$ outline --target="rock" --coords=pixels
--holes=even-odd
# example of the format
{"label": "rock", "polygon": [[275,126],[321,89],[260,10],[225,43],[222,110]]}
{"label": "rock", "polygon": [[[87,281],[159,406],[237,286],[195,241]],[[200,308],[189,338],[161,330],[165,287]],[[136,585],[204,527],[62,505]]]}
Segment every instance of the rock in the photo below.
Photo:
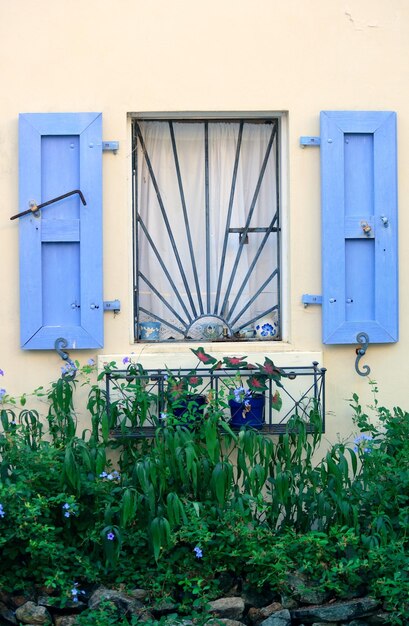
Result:
{"label": "rock", "polygon": [[284,608],[289,609],[289,610],[297,608],[299,606],[299,602],[298,602],[293,598],[284,594],[282,595],[281,596],[281,603],[283,607]]}
{"label": "rock", "polygon": [[[72,599],[65,600],[64,604],[59,603],[57,598],[52,596],[45,595],[38,597],[37,602],[38,605],[44,606],[51,611],[55,609],[59,611],[64,610],[70,610],[73,612],[78,612],[82,611],[87,608],[87,604],[79,600],[75,603]],[[77,597],[83,597],[82,595]]]}
{"label": "rock", "polygon": [[49,613],[45,607],[36,605],[34,602],[28,601],[17,609],[15,613],[16,619],[24,624],[30,625],[38,625],[47,624],[51,623],[51,617]]}
{"label": "rock", "polygon": [[147,599],[148,595],[148,591],[144,589],[136,588],[137,589],[130,590],[128,591],[128,595],[129,595],[135,599],[142,602]]}
{"label": "rock", "polygon": [[23,605],[29,601],[30,601],[34,602],[34,598],[35,599],[33,594],[28,595],[18,594],[12,594],[10,597],[10,602],[13,607],[14,608],[18,608]]}
{"label": "rock", "polygon": [[271,616],[266,619],[267,620],[262,621],[260,626],[291,626],[291,613],[286,609],[282,609],[284,610],[274,612]]}
{"label": "rock", "polygon": [[210,619],[207,623],[206,621],[206,626],[212,625],[213,626],[220,626],[218,625],[223,624],[226,626],[245,626],[245,624],[244,624],[235,619],[228,619],[225,617],[219,617],[216,619]]}
{"label": "rock", "polygon": [[367,597],[345,602],[336,602],[326,605],[310,607],[302,607],[291,611],[291,618],[299,622],[304,621],[309,624],[319,621],[329,622],[334,621],[348,621],[356,618],[360,618],[369,615],[379,607],[379,602],[369,597]]}
{"label": "rock", "polygon": [[248,614],[248,619],[253,623],[257,624],[267,618],[275,612],[283,610],[282,604],[277,602],[271,603],[271,604],[260,609],[253,607],[249,609]]}
{"label": "rock", "polygon": [[144,622],[155,619],[152,615],[144,606],[141,602],[133,597],[129,594],[114,590],[111,590],[104,587],[99,587],[91,596],[88,603],[88,608],[93,609],[97,608],[102,602],[107,601],[111,603],[116,608],[118,613],[120,616],[137,617],[139,621]]}
{"label": "rock", "polygon": [[316,584],[311,583],[304,575],[298,573],[289,575],[287,580],[290,587],[301,603],[310,604],[322,604],[329,599],[330,595],[327,591],[323,590]]}
{"label": "rock", "polygon": [[160,616],[161,616],[174,612],[176,612],[178,606],[174,603],[165,599],[166,600],[159,601],[150,607],[153,612],[154,613]]}
{"label": "rock", "polygon": [[367,624],[371,626],[389,626],[390,624],[390,617],[389,613],[381,611],[379,611],[370,616],[367,620]]}
{"label": "rock", "polygon": [[17,619],[16,619],[13,611],[7,607],[7,606],[4,602],[0,601],[0,617],[8,623],[16,625],[18,625],[18,623]]}
{"label": "rock", "polygon": [[129,594],[114,590],[108,589],[104,587],[99,587],[91,596],[88,603],[88,607],[91,609],[95,609],[104,601],[111,601],[121,612],[126,613],[131,605],[134,608],[143,608],[143,604],[138,600],[134,598]]}
{"label": "rock", "polygon": [[55,617],[55,626],[75,626],[76,622],[77,616],[73,615],[68,615],[64,616],[59,616]]}
{"label": "rock", "polygon": [[209,608],[209,612],[219,618],[226,618],[234,620],[239,619],[243,616],[245,605],[243,599],[240,597],[226,597],[213,601],[209,602],[208,606]]}
{"label": "rock", "polygon": [[[311,625],[314,626],[337,626],[337,623],[335,622],[315,622]],[[350,626],[349,623],[348,626]]]}

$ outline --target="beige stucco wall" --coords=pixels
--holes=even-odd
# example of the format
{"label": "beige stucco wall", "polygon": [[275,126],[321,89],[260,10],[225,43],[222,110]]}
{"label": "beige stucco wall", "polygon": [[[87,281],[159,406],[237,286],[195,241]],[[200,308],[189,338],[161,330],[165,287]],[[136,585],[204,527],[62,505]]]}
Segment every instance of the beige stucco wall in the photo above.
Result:
{"label": "beige stucco wall", "polygon": [[[370,346],[365,360],[379,384],[381,403],[409,407],[407,396],[409,332],[409,249],[404,242],[409,228],[408,212],[409,126],[409,3],[405,0],[211,0],[148,0],[0,0],[0,179],[1,201],[0,239],[1,261],[0,366],[6,373],[0,384],[16,395],[49,381],[60,373],[61,359],[53,352],[25,352],[19,348],[18,224],[8,218],[18,211],[18,112],[102,111],[105,140],[120,140],[119,154],[104,154],[104,299],[121,299],[121,314],[105,313],[105,347],[98,355],[140,353],[141,347],[132,343],[130,144],[129,112],[218,111],[284,111],[288,113],[286,181],[287,243],[285,253],[288,342],[255,347],[265,353],[267,347],[279,353],[272,357],[283,364],[317,355],[327,370],[327,434],[331,440],[352,430],[347,400],[354,390],[364,398],[369,398],[368,380],[355,374],[355,347],[324,347],[321,342],[321,312],[319,306],[302,307],[302,293],[321,294],[319,158],[318,148],[300,149],[300,135],[319,135],[319,111],[325,109],[395,110],[398,116],[400,236],[400,342],[394,345]],[[143,346],[143,364],[160,363],[183,365],[187,347],[176,354],[161,354],[161,346]],[[95,351],[72,355],[85,362]],[[242,352],[242,346],[224,347],[229,353]]]}

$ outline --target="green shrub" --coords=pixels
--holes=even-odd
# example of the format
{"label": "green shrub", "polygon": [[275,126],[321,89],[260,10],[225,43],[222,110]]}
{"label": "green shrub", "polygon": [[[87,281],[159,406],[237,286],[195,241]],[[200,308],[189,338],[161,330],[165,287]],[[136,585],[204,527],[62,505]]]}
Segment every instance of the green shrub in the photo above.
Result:
{"label": "green shrub", "polygon": [[[177,603],[179,613],[200,612],[207,602],[223,592],[226,580],[243,587],[252,587],[268,594],[290,593],[289,573],[303,576],[336,598],[348,597],[352,590],[372,593],[383,600],[391,613],[391,623],[402,624],[408,595],[409,447],[409,414],[397,408],[390,411],[378,405],[376,397],[370,414],[365,413],[354,394],[351,403],[358,432],[355,441],[334,444],[319,461],[315,461],[322,438],[318,408],[313,406],[309,417],[314,432],[308,432],[307,425],[297,414],[289,420],[287,432],[274,439],[252,429],[233,431],[223,417],[228,397],[222,393],[206,407],[204,419],[191,428],[174,421],[163,424],[157,415],[157,430],[151,439],[140,440],[123,437],[119,442],[110,438],[112,424],[144,421],[152,404],[152,392],[129,376],[120,380],[131,402],[114,404],[113,411],[107,414],[106,399],[91,366],[86,366],[74,376],[62,376],[47,390],[40,388],[33,394],[47,403],[45,416],[26,406],[31,398],[26,394],[18,401],[2,393],[0,447],[0,588],[11,590],[36,584],[49,586],[65,601],[72,597],[73,589],[98,583],[145,586],[153,597],[166,597]],[[79,434],[75,406],[75,388],[82,380],[89,386],[88,407],[90,426]],[[103,623],[112,607],[104,606],[92,614],[93,624]]]}

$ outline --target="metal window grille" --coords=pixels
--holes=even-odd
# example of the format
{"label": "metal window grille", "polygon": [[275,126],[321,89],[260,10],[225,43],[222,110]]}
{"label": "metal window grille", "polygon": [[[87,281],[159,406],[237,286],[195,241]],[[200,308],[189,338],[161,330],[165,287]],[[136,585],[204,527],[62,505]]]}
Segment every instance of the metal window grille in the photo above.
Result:
{"label": "metal window grille", "polygon": [[[140,341],[204,340],[211,341],[281,340],[279,149],[279,118],[254,120],[133,120],[134,273],[135,340]],[[149,124],[161,124],[161,146],[149,140]],[[226,127],[233,138],[218,147],[217,131]],[[193,139],[188,141],[180,139],[187,129],[194,126]],[[190,157],[194,153],[201,167],[191,168]],[[198,223],[202,225],[200,237],[193,235]],[[214,154],[219,147],[222,156],[218,162]],[[246,151],[248,145],[252,145],[251,160]],[[225,190],[223,194],[217,192],[222,182]],[[166,161],[162,158],[165,150],[168,156]]]}

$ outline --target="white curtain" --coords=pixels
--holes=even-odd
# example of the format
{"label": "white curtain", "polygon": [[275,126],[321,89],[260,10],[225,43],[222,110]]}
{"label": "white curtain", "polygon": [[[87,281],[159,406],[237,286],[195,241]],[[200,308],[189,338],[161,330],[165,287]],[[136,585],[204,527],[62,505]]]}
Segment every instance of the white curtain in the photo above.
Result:
{"label": "white curtain", "polygon": [[[146,151],[138,141],[137,210],[149,236],[148,238],[140,224],[138,231],[138,271],[147,278],[154,288],[150,288],[144,280],[139,279],[139,305],[154,315],[141,314],[140,320],[158,317],[169,322],[184,332],[184,324],[190,326],[195,319],[206,314],[210,317],[215,313],[231,321],[237,316],[277,266],[277,233],[271,234],[238,301],[234,304],[237,294],[265,236],[264,232],[248,234],[248,244],[243,245],[238,265],[239,233],[229,233],[224,261],[222,257],[226,228],[243,228],[246,224],[272,133],[272,125],[263,123],[245,123],[243,127],[230,225],[227,220],[239,134],[239,122],[208,122],[208,192],[210,247],[206,254],[206,183],[205,124],[201,122],[173,122],[173,127],[177,157],[175,157],[169,122],[138,122]],[[271,148],[249,228],[269,226],[277,211],[276,174],[276,138]],[[234,324],[238,328],[260,312],[277,304],[279,280],[275,277],[251,306]],[[174,330],[162,324],[162,336],[180,338]],[[225,309],[221,310],[231,276],[233,280]],[[187,216],[185,221],[180,184],[182,185]],[[188,232],[190,228],[193,257],[189,249]],[[156,295],[155,290],[162,296],[171,309]],[[181,183],[178,179],[176,161],[179,165]]]}

